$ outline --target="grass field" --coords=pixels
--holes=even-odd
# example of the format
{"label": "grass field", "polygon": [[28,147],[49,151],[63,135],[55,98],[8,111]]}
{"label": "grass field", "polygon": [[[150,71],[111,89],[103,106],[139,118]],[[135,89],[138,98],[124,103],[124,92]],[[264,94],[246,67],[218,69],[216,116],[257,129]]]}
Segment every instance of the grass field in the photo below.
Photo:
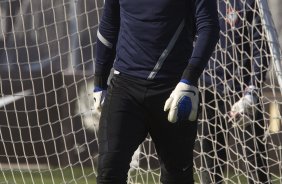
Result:
{"label": "grass field", "polygon": [[[94,171],[92,168],[87,168],[75,167],[73,168],[67,167],[62,169],[58,168],[53,168],[51,171],[46,169],[39,170],[14,170],[12,171],[7,169],[3,170],[0,170],[0,184],[96,184],[96,179]],[[154,184],[158,183],[158,178],[157,174],[146,174],[138,172],[139,173],[133,173],[132,175],[138,174],[138,176],[134,177],[129,181],[132,183],[144,184],[142,183],[150,184]]]}
{"label": "grass field", "polygon": [[[83,169],[79,167],[69,168],[71,167],[67,167],[63,169],[55,168],[51,170],[53,171],[48,170],[44,170],[38,171],[32,170],[32,172],[28,172],[28,170],[13,170],[13,173],[9,170],[0,170],[0,184],[96,184],[95,179],[96,179],[93,168],[85,168]],[[142,174],[138,173],[138,177],[134,177],[129,183],[142,184],[158,184],[158,174],[144,173]],[[234,174],[230,174],[225,184],[247,184],[247,179],[243,176],[238,176]],[[272,184],[281,184],[280,180],[272,176],[273,181]],[[196,179],[195,183],[199,183],[196,173],[194,177]]]}
{"label": "grass field", "polygon": [[55,184],[86,184],[88,183],[95,184],[95,177],[96,179],[94,172],[92,168],[84,168],[84,169],[77,167],[71,169],[70,167],[62,169],[56,168],[52,169],[52,171],[48,170],[44,170],[38,171],[32,170],[32,172],[28,172],[27,170],[21,171],[23,170],[13,170],[13,172],[6,170],[0,172],[0,184]]}

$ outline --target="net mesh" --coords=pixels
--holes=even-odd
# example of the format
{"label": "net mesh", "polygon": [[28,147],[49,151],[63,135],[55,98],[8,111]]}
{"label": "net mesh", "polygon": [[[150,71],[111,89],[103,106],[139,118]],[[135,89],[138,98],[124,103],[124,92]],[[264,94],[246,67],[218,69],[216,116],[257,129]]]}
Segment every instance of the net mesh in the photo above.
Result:
{"label": "net mesh", "polygon": [[[35,183],[94,183],[97,172],[97,135],[99,114],[92,111],[93,67],[97,29],[103,6],[103,0],[0,0],[0,177],[0,183],[22,183],[26,184]],[[201,82],[200,89],[202,93],[201,113],[199,123],[199,133],[195,146],[195,175],[196,183],[200,183],[205,176],[214,181],[215,173],[207,169],[208,160],[212,161],[213,165],[223,165],[225,169],[221,169],[218,173],[224,181],[232,183],[245,183],[249,177],[254,181],[258,181],[258,175],[251,170],[261,170],[261,173],[269,173],[273,182],[279,183],[282,179],[280,129],[281,115],[279,110],[282,102],[279,81],[277,77],[281,77],[281,72],[273,62],[280,63],[272,49],[278,47],[277,40],[269,40],[267,29],[276,32],[272,24],[268,24],[262,29],[257,28],[265,22],[246,22],[246,15],[243,11],[239,13],[230,9],[229,14],[219,12],[219,19],[226,19],[230,28],[226,29],[232,35],[221,32],[221,40],[229,44],[231,49],[226,49],[222,44],[218,44],[210,66],[205,72],[211,82]],[[241,97],[242,93],[235,90],[230,84],[236,83],[243,90],[247,85],[243,82],[243,76],[252,74],[242,64],[243,59],[255,61],[252,53],[245,53],[243,48],[246,42],[253,43],[251,47],[258,47],[261,56],[256,61],[263,58],[270,66],[260,68],[268,73],[259,96],[260,108],[253,108],[262,113],[263,123],[256,123],[263,131],[256,135],[251,131],[246,131],[246,126],[232,126],[232,121],[228,122],[228,111],[236,100]],[[158,159],[152,140],[149,136],[135,153],[130,166],[128,183],[154,184],[159,182],[160,173]],[[225,80],[220,79],[214,71],[214,66],[228,68],[228,60],[232,60],[232,70],[224,70]],[[266,160],[266,167],[261,167],[257,160],[252,161],[248,158],[258,154],[262,150],[262,160]],[[203,147],[203,140],[208,140],[212,146],[212,150],[206,153]],[[260,33],[261,44],[255,44],[256,40],[251,37],[256,30]],[[213,154],[213,150],[223,150],[226,154],[227,159],[223,159],[217,152]],[[251,34],[246,37],[241,33],[243,27],[248,27]],[[262,13],[258,11],[256,6],[249,9],[263,18]],[[209,136],[214,134],[223,136],[223,142],[218,140],[218,136]],[[236,21],[243,22],[241,26],[236,28]],[[218,85],[222,85],[224,93],[220,93]],[[249,140],[253,143],[253,148],[246,144]],[[208,127],[208,134],[203,133],[204,127]],[[263,10],[270,17],[268,8]],[[207,94],[213,98],[202,98]],[[258,150],[258,143],[263,149]],[[245,75],[232,75],[233,72],[239,74]],[[236,34],[241,36],[238,41]],[[254,127],[253,123],[247,127]],[[266,45],[269,50],[264,49]]]}
{"label": "net mesh", "polygon": [[[219,17],[221,25],[220,40],[216,47],[215,52],[205,71],[201,81],[200,88],[202,92],[202,101],[201,105],[202,109],[200,117],[198,135],[195,147],[195,162],[196,174],[200,183],[217,183],[220,181],[224,181],[228,183],[256,183],[281,182],[281,156],[280,131],[281,115],[279,108],[281,105],[281,87],[278,80],[281,76],[281,70],[276,66],[281,64],[280,51],[278,40],[276,34],[266,2],[262,0],[249,3],[251,1],[226,1],[218,0],[218,5]],[[251,85],[254,85],[257,89],[251,93],[257,98],[255,104],[251,104],[251,109],[243,111],[249,116],[244,116],[232,118],[232,106],[247,93]]]}

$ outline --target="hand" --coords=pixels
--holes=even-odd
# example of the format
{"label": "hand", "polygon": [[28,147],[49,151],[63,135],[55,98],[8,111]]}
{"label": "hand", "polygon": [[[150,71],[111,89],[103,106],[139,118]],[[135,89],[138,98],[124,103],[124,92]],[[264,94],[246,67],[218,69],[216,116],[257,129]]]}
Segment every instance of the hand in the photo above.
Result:
{"label": "hand", "polygon": [[174,90],[166,101],[164,108],[164,112],[169,110],[168,117],[168,121],[172,122],[173,123],[180,121],[184,121],[188,120],[191,121],[195,121],[197,118],[198,113],[199,97],[199,92],[197,88],[197,87],[187,84],[183,82],[179,82]]}
{"label": "hand", "polygon": [[94,111],[100,112],[102,109],[103,104],[105,99],[106,94],[106,90],[104,90],[98,87],[95,87],[93,92],[94,104]]}
{"label": "hand", "polygon": [[251,86],[247,88],[245,93],[243,97],[232,106],[230,114],[230,117],[229,121],[233,122],[233,126],[237,126],[246,125],[252,122],[252,118],[253,119],[255,115],[257,110],[256,111],[255,105],[257,104],[258,100],[257,94],[256,94],[254,86]]}

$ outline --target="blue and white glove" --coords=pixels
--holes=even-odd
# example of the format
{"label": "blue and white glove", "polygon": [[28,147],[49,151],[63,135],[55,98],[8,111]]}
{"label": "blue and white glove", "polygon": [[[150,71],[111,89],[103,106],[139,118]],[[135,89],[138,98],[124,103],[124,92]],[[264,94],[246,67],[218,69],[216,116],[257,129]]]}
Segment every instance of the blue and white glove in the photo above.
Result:
{"label": "blue and white glove", "polygon": [[101,89],[103,88],[95,87],[93,91],[94,107],[94,111],[99,112],[101,112],[104,102],[106,94],[106,90]]}
{"label": "blue and white glove", "polygon": [[258,102],[258,98],[255,86],[249,86],[246,90],[243,97],[232,106],[230,114],[230,118],[229,121],[233,123],[233,127],[236,126],[240,126],[244,125],[244,126],[248,125],[253,122],[253,119],[256,114],[257,108],[256,109],[256,105]]}
{"label": "blue and white glove", "polygon": [[169,98],[165,101],[164,111],[168,111],[169,109],[168,117],[168,121],[173,123],[181,121],[195,121],[197,118],[198,113],[199,97],[199,92],[197,87],[190,85],[189,86],[189,82],[185,80],[181,80],[177,85],[171,94]]}

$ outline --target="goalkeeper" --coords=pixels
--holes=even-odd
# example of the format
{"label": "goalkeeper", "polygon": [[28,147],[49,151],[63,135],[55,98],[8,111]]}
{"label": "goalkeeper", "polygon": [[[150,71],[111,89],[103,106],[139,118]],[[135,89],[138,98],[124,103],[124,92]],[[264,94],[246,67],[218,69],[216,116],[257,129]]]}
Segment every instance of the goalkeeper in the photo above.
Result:
{"label": "goalkeeper", "polygon": [[[97,111],[102,109],[98,135],[99,151],[97,184],[126,184],[130,161],[134,152],[149,133],[153,140],[160,160],[161,170],[161,182],[165,184],[188,184],[193,183],[193,150],[197,129],[197,124],[199,97],[197,82],[209,59],[219,38],[219,27],[218,22],[216,0],[196,0],[190,1],[182,0],[106,0],[103,13],[97,34],[97,47],[94,78],[94,107]],[[112,67],[115,69],[113,77],[107,87],[107,78]],[[193,50],[193,42],[196,31],[198,37]]]}
{"label": "goalkeeper", "polygon": [[[232,158],[228,156],[232,153],[227,150],[228,137],[235,137],[235,145],[231,146],[238,158],[242,158],[245,165],[246,173],[249,183],[261,183],[265,184],[270,182],[267,165],[266,156],[267,152],[265,144],[263,140],[264,134],[266,128],[260,104],[261,100],[260,96],[263,82],[265,78],[269,63],[267,57],[269,50],[263,34],[262,26],[257,4],[255,0],[238,1],[236,0],[219,0],[219,17],[221,32],[218,49],[214,54],[200,80],[204,90],[202,94],[203,98],[204,109],[203,114],[204,122],[199,125],[199,137],[201,148],[200,152],[204,152],[201,158],[201,180],[203,184],[216,183],[220,183],[223,181],[224,169]],[[236,168],[234,165],[230,167]]]}

